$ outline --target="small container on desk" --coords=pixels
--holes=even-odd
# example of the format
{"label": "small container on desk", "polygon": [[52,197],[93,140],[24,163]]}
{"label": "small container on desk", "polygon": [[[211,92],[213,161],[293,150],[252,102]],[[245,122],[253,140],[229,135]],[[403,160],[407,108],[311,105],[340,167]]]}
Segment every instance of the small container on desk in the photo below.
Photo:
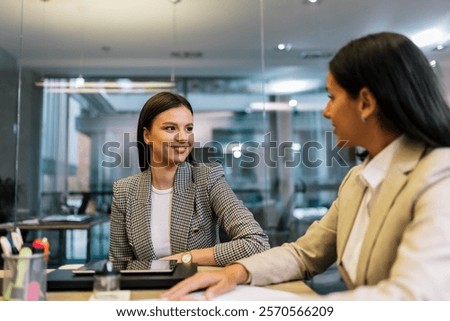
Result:
{"label": "small container on desk", "polygon": [[119,271],[114,270],[112,262],[108,261],[104,265],[102,269],[95,272],[94,276],[93,293],[92,300],[115,300],[119,299],[121,295],[120,286],[120,280],[121,276]]}
{"label": "small container on desk", "polygon": [[30,248],[24,246],[20,251],[18,255],[2,255],[4,268],[3,289],[3,300],[30,301],[41,301],[46,300],[47,288],[47,264],[46,255],[43,253],[33,254]]}

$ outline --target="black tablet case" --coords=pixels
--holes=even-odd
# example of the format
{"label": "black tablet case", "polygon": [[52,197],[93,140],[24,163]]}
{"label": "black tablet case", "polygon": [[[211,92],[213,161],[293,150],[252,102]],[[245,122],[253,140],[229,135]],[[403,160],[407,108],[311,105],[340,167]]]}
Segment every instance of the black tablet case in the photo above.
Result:
{"label": "black tablet case", "polygon": [[[121,275],[121,289],[125,290],[142,289],[159,289],[168,288],[174,285],[180,281],[194,274],[197,270],[197,264],[186,264],[178,263],[173,273],[162,273],[127,275]],[[93,288],[94,275],[74,275],[71,270],[62,270],[58,269],[51,272],[47,275],[47,291],[70,291],[74,290],[79,291],[91,291]]]}

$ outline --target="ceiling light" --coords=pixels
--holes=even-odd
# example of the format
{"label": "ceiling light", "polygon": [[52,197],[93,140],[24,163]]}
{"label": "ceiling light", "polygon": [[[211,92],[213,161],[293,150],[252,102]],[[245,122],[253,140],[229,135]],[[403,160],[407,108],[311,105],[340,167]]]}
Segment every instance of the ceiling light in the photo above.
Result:
{"label": "ceiling light", "polygon": [[411,40],[419,47],[425,47],[430,45],[434,45],[438,44],[441,45],[447,41],[449,37],[449,36],[443,33],[440,29],[436,28],[430,28],[415,34],[411,36]]}
{"label": "ceiling light", "polygon": [[303,0],[303,4],[310,5],[317,5],[321,3],[323,1],[321,0]]}
{"label": "ceiling light", "polygon": [[293,109],[288,103],[284,102],[252,102],[249,107],[249,111],[288,111],[292,113]]}
{"label": "ceiling light", "polygon": [[266,92],[273,94],[286,94],[293,93],[302,92],[318,88],[320,85],[320,80],[312,79],[294,79],[292,80],[281,80],[269,82],[266,86]]}
{"label": "ceiling light", "polygon": [[433,47],[433,51],[441,51],[447,48],[446,46],[442,44],[438,44],[434,49]]}
{"label": "ceiling light", "polygon": [[300,151],[301,149],[301,144],[297,143],[292,143],[292,146],[291,147],[293,151]]}
{"label": "ceiling light", "polygon": [[277,45],[277,49],[280,51],[290,51],[292,48],[293,47],[291,43],[281,43]]}
{"label": "ceiling light", "polygon": [[236,146],[232,147],[232,153],[234,158],[240,158],[242,156],[241,145],[240,143],[239,146]]}
{"label": "ceiling light", "polygon": [[138,93],[151,93],[163,90],[175,90],[175,82],[149,81],[132,81],[128,79],[120,79],[116,81],[87,81],[80,76],[75,79],[66,79],[58,80],[46,79],[36,82],[35,85],[39,87],[43,87],[47,92],[62,93]]}
{"label": "ceiling light", "polygon": [[75,80],[75,88],[80,88],[84,87],[85,83],[85,79],[81,76],[83,75],[79,75]]}

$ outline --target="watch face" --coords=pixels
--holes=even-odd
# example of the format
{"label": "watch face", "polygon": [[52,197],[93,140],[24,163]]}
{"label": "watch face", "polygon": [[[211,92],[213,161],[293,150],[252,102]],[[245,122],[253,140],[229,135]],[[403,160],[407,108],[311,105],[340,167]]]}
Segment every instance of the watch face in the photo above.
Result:
{"label": "watch face", "polygon": [[192,257],[193,256],[189,253],[184,253],[182,256],[182,262],[185,263],[191,263]]}

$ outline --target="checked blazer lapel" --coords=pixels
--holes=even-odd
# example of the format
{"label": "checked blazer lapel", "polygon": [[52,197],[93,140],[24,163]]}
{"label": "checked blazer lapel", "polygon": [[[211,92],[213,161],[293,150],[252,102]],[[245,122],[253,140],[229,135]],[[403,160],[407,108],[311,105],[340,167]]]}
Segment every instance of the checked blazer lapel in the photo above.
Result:
{"label": "checked blazer lapel", "polygon": [[173,200],[172,201],[172,208],[170,232],[170,237],[172,249],[172,253],[179,253],[189,249],[188,240],[191,228],[192,217],[194,213],[195,195],[195,184],[192,180],[192,170],[187,163],[184,162],[179,165],[175,176]]}
{"label": "checked blazer lapel", "polygon": [[132,240],[137,256],[143,259],[152,259],[155,255],[151,240],[150,230],[151,210],[151,173],[149,169],[141,173],[140,179],[135,197],[135,202],[133,202],[132,207],[133,207],[131,212],[134,217],[131,221],[132,226],[131,227],[133,232],[128,235],[132,235]]}

